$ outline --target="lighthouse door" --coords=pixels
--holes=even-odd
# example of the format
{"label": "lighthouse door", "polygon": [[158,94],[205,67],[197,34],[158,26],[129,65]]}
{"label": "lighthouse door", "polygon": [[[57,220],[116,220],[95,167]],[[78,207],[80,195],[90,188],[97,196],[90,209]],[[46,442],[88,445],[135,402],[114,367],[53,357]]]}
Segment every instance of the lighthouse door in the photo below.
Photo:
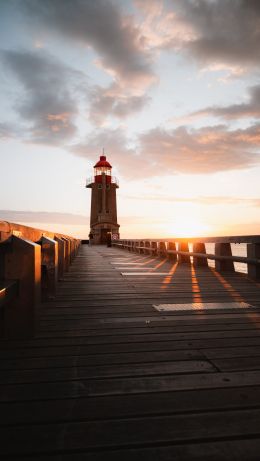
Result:
{"label": "lighthouse door", "polygon": [[106,243],[107,245],[107,234],[109,231],[109,229],[101,229],[101,244],[105,245]]}

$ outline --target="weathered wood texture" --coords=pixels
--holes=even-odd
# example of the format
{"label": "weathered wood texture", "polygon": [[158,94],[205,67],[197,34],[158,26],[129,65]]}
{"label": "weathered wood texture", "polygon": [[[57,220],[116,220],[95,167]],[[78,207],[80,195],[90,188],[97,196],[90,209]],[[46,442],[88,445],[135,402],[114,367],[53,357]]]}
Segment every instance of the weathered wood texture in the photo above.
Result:
{"label": "weathered wood texture", "polygon": [[[260,436],[260,286],[245,275],[233,272],[220,274],[210,268],[187,264],[179,264],[164,257],[162,246],[160,259],[150,252],[144,240],[144,255],[111,248],[81,246],[79,253],[58,287],[55,299],[40,307],[40,327],[36,338],[27,340],[2,341],[0,349],[0,412],[1,434],[0,459],[67,460],[154,460],[216,460],[255,460],[259,458]],[[220,309],[160,313],[154,309],[153,303],[220,302]],[[247,302],[255,307],[245,309],[231,309],[229,302]],[[149,277],[146,273],[158,274]]]}

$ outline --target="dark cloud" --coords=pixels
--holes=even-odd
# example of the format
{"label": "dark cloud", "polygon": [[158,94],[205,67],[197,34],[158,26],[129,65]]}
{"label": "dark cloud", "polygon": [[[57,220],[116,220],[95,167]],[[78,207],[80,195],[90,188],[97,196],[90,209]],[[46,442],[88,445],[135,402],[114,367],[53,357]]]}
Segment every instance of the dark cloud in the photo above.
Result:
{"label": "dark cloud", "polygon": [[101,126],[109,115],[120,119],[124,119],[143,109],[150,99],[148,96],[144,95],[139,96],[126,94],[126,92],[121,90],[118,86],[113,84],[108,88],[103,88],[98,86],[94,87],[90,93],[90,105],[89,118],[91,122]]}
{"label": "dark cloud", "polygon": [[78,215],[67,213],[51,212],[33,211],[26,211],[4,210],[0,210],[0,220],[19,223],[44,223],[61,224],[80,225],[84,225],[88,224],[88,219],[86,216]]}
{"label": "dark cloud", "polygon": [[120,2],[113,2],[109,0],[43,0],[25,0],[22,5],[28,17],[32,19],[31,26],[37,24],[38,30],[48,31],[53,34],[58,34],[67,39],[74,40],[82,44],[89,46],[98,54],[97,64],[113,77],[113,84],[107,88],[94,87],[90,100],[90,121],[94,124],[101,125],[108,116],[112,116],[125,118],[142,109],[149,99],[143,94],[148,86],[156,80],[152,68],[152,54],[144,46],[144,39],[141,30],[130,15],[126,16],[122,13]]}
{"label": "dark cloud", "polygon": [[249,98],[248,102],[239,104],[235,104],[223,107],[219,106],[213,106],[194,112],[187,117],[191,119],[202,116],[207,116],[211,115],[222,118],[227,119],[253,118],[260,118],[260,84],[250,88],[249,91]]}
{"label": "dark cloud", "polygon": [[99,56],[101,65],[113,74],[115,78],[121,80],[138,84],[145,83],[153,78],[153,73],[151,69],[151,55],[143,50],[143,38],[138,28],[135,24],[132,17],[123,15],[120,9],[120,3],[116,4],[109,0],[43,0],[25,0],[23,3],[27,13],[38,26],[56,33],[62,34],[66,38],[70,38],[91,46]]}
{"label": "dark cloud", "polygon": [[129,142],[123,130],[97,130],[83,143],[73,147],[73,153],[94,160],[100,150],[100,146],[104,146],[111,157],[111,161],[120,167],[120,173],[126,177],[133,179],[137,179],[154,176],[169,175],[178,173],[189,174],[204,174],[249,168],[259,164],[260,156],[257,152],[260,142],[260,125],[254,125],[249,128],[230,131],[224,124],[212,127],[206,127],[196,130],[192,130],[185,127],[181,127],[174,130],[164,130],[160,128],[156,128],[140,135],[136,142],[136,148],[129,147]]}
{"label": "dark cloud", "polygon": [[223,62],[229,65],[257,65],[260,60],[260,4],[259,0],[187,0],[184,2],[180,0],[173,0],[172,5],[178,5],[180,12],[179,19],[191,25],[196,34],[186,42],[187,49],[194,55],[206,62]]}
{"label": "dark cloud", "polygon": [[76,128],[74,124],[74,119],[77,113],[77,103],[75,95],[75,88],[77,80],[83,79],[80,73],[71,69],[43,51],[36,51],[32,52],[22,51],[6,50],[1,52],[1,59],[6,69],[12,72],[23,88],[23,95],[15,103],[15,108],[22,121],[30,123],[27,129],[27,139],[34,142],[57,144],[63,144],[64,140],[70,140],[72,136],[76,133]]}

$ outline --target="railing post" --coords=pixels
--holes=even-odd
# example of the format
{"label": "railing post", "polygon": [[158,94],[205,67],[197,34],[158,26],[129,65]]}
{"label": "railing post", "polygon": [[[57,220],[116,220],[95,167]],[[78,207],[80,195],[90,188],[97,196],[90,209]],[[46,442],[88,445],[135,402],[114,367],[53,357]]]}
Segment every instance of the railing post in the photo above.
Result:
{"label": "railing post", "polygon": [[[215,243],[215,255],[218,256],[232,256],[231,245],[230,243]],[[216,271],[220,272],[231,271],[233,272],[235,270],[233,261],[225,260],[216,260],[215,263],[215,267]]]}
{"label": "railing post", "polygon": [[[175,242],[168,242],[168,250],[176,251],[176,246]],[[168,256],[169,260],[172,262],[176,262],[177,260],[177,256],[178,255],[174,254],[169,253]]]}
{"label": "railing post", "polygon": [[81,240],[79,239],[77,239],[77,246],[76,253],[77,255],[81,244]]}
{"label": "railing post", "polygon": [[[145,252],[143,248],[141,248],[140,250],[139,248],[139,253],[142,254],[146,253]],[[140,247],[144,247],[144,241],[140,241],[140,245],[139,243]]]}
{"label": "railing post", "polygon": [[[205,243],[198,242],[194,242],[196,243],[193,243],[193,252],[195,253],[199,253],[206,254],[206,250]],[[206,258],[202,258],[194,256],[193,257],[193,265],[196,266],[208,266],[208,261]]]}
{"label": "railing post", "polygon": [[58,278],[61,279],[65,270],[65,241],[60,238],[56,236],[55,236],[54,240],[58,243]]}
{"label": "railing post", "polygon": [[70,249],[69,240],[64,237],[61,239],[64,241],[65,245],[65,253],[64,266],[64,270],[67,271],[68,271],[70,263]]}
{"label": "railing post", "polygon": [[70,239],[71,247],[71,262],[74,258],[75,256],[75,241],[74,239]]}
{"label": "railing post", "polygon": [[9,339],[16,338],[29,338],[34,336],[35,330],[37,323],[37,307],[41,300],[41,249],[40,245],[20,237],[12,236],[11,241],[5,244],[8,247],[1,252],[1,258],[3,262],[3,275],[6,280],[18,280],[18,296],[13,299],[8,309],[5,310],[4,317],[4,327],[5,337]]}
{"label": "railing post", "polygon": [[166,245],[165,242],[159,242],[158,245],[158,255],[161,257],[167,257]]}
{"label": "railing post", "polygon": [[46,299],[54,297],[56,293],[56,287],[58,280],[58,242],[48,237],[43,236],[40,241],[41,247],[41,254],[42,260],[41,258],[42,274],[42,289],[43,299]]}
{"label": "railing post", "polygon": [[157,242],[152,241],[151,243],[152,253],[151,251],[152,255],[157,256],[158,252],[157,246]]}
{"label": "railing post", "polygon": [[[257,244],[247,244],[247,257],[250,258],[256,259],[260,259],[260,243],[255,243]],[[247,266],[248,266],[248,276],[253,279],[259,282],[260,278],[260,265],[252,264],[249,263]]]}
{"label": "railing post", "polygon": [[150,256],[150,250],[149,252],[150,246],[150,241],[145,241],[145,247],[149,249],[144,251],[145,254],[149,254]]}
{"label": "railing post", "polygon": [[69,236],[68,238],[69,246],[69,265],[71,264],[73,259],[72,250],[72,240]]}
{"label": "railing post", "polygon": [[[178,246],[178,250],[180,251],[189,252],[189,249],[188,242],[179,242]],[[180,254],[179,253],[178,258],[179,263],[190,263],[190,256],[188,255],[182,255]]]}

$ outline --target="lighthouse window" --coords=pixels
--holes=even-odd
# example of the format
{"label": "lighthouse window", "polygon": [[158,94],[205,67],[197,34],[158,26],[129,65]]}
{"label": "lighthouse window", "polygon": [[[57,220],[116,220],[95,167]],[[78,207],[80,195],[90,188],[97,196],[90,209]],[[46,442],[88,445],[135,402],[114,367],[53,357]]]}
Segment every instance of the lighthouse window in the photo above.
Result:
{"label": "lighthouse window", "polygon": [[98,189],[102,189],[102,184],[99,184],[98,187]]}
{"label": "lighthouse window", "polygon": [[110,184],[107,184],[107,188],[109,191],[110,187]]}

